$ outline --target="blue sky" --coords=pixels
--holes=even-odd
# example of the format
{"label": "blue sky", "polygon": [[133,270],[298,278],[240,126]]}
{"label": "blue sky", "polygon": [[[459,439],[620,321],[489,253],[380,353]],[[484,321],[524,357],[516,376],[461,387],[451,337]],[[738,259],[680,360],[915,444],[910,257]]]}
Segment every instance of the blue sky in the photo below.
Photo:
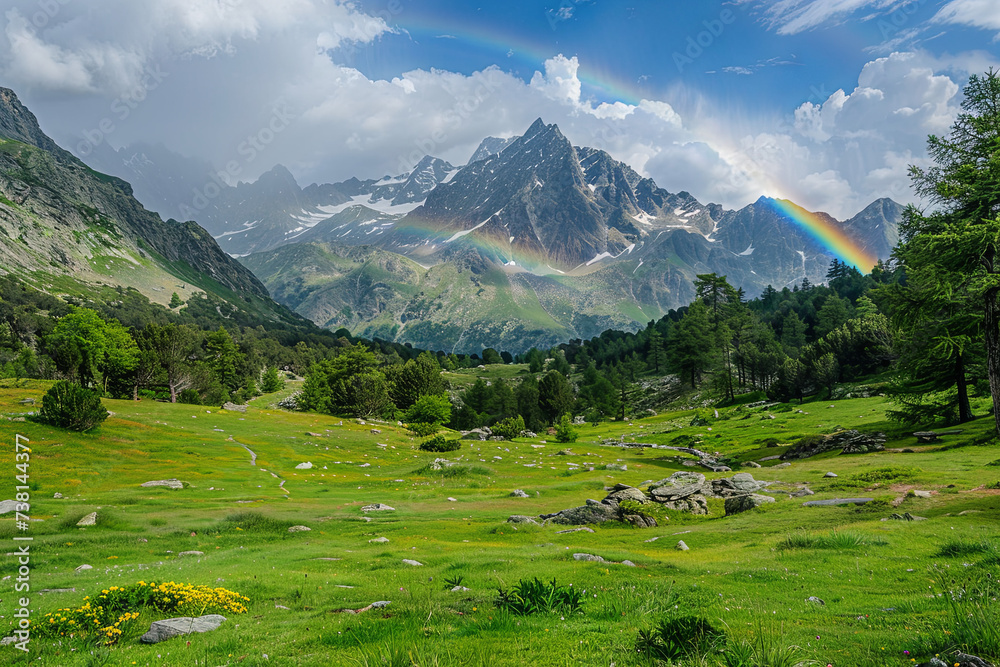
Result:
{"label": "blue sky", "polygon": [[[788,197],[808,208],[846,217],[881,195],[914,202],[906,174],[909,164],[926,164],[925,136],[946,131],[957,111],[967,77],[999,62],[1000,3],[995,0],[621,0],[518,0],[482,2],[451,0],[153,0],[94,0],[90,2],[12,0],[0,19],[0,83],[15,88],[57,140],[84,158],[101,142],[118,148],[138,141],[160,142],[182,154],[204,158],[218,167],[239,161],[239,180],[252,179],[278,162],[287,165],[303,184],[400,173],[427,152],[461,165],[483,137],[518,135],[537,117],[558,125],[575,144],[603,148],[672,191],[687,190],[703,201],[738,207],[764,195]],[[267,125],[276,113],[290,119],[282,133],[249,160],[237,148]]]}

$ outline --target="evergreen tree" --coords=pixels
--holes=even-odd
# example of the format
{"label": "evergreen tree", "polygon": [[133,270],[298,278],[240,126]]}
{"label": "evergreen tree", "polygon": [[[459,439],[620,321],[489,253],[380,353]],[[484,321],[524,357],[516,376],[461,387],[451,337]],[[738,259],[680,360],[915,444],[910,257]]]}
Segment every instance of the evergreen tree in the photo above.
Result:
{"label": "evergreen tree", "polygon": [[[928,152],[935,165],[929,169],[911,167],[911,174],[916,192],[936,204],[936,212],[924,214],[911,207],[906,212],[901,231],[903,241],[899,255],[910,279],[922,272],[926,276],[925,285],[935,285],[941,293],[965,291],[970,305],[981,317],[987,359],[986,370],[994,405],[1000,405],[1000,252],[1000,87],[1000,76],[992,69],[984,75],[972,75],[964,91],[963,109],[945,137],[929,136]],[[1000,409],[995,409],[995,422],[1000,430]]]}
{"label": "evergreen tree", "polygon": [[573,389],[569,382],[563,374],[555,370],[550,370],[538,383],[539,395],[539,408],[549,423],[553,423],[559,416],[568,412],[572,409],[575,399]]}
{"label": "evergreen tree", "polygon": [[787,355],[793,358],[798,358],[801,349],[806,343],[806,332],[807,326],[799,317],[795,311],[790,311],[785,317],[782,323],[781,343]]}
{"label": "evergreen tree", "polygon": [[711,365],[713,344],[712,331],[709,320],[709,312],[703,301],[698,300],[691,305],[684,316],[676,326],[672,328],[668,342],[668,361],[673,370],[683,378],[690,381],[692,388],[696,388],[699,377]]}
{"label": "evergreen tree", "polygon": [[539,403],[539,382],[532,376],[527,376],[515,390],[515,397],[517,404],[517,413],[523,417],[527,429],[538,432],[544,425],[544,418]]}
{"label": "evergreen tree", "polygon": [[823,305],[817,313],[817,323],[815,332],[817,337],[822,337],[844,324],[850,318],[849,305],[850,303],[834,294],[826,298]]}

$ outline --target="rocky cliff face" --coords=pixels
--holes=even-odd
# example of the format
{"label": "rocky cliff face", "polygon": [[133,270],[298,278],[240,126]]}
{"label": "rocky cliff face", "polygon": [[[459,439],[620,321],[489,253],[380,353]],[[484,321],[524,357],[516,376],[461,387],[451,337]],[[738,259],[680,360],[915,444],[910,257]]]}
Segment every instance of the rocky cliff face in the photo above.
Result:
{"label": "rocky cliff face", "polygon": [[175,289],[216,291],[222,289],[271,302],[262,282],[222,250],[214,239],[197,224],[165,221],[141,206],[133,197],[131,187],[124,181],[95,172],[58,146],[39,129],[35,117],[21,105],[13,91],[0,88],[0,230],[0,265],[3,271],[29,274],[42,281],[44,275],[68,277],[84,283],[135,286],[155,301],[165,302]]}

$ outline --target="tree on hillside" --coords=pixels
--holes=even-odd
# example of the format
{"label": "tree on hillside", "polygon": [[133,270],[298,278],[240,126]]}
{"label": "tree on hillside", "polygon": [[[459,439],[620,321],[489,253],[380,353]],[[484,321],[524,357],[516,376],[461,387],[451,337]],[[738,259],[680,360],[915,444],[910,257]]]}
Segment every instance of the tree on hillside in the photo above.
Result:
{"label": "tree on hillside", "polygon": [[827,297],[817,314],[816,337],[822,337],[836,329],[846,322],[850,317],[849,302],[841,298],[835,294]]}
{"label": "tree on hillside", "polygon": [[53,330],[46,338],[46,347],[54,359],[59,370],[66,376],[83,386],[88,386],[94,383],[99,374],[98,365],[102,360],[105,346],[105,323],[95,310],[87,308],[77,308],[60,319]]}
{"label": "tree on hillside", "polygon": [[673,370],[684,379],[690,381],[692,388],[696,388],[700,375],[709,368],[712,358],[713,341],[708,309],[702,300],[698,300],[691,304],[687,312],[677,325],[672,328],[668,340],[668,361]]}
{"label": "tree on hillside", "polygon": [[800,351],[806,343],[806,334],[807,326],[795,311],[789,311],[782,321],[781,343],[785,352],[789,357],[798,358]]}
{"label": "tree on hillside", "polygon": [[563,374],[555,370],[550,370],[539,382],[539,408],[549,423],[554,423],[561,415],[571,411],[575,401],[574,391],[572,386]]}
{"label": "tree on hillside", "polygon": [[[963,109],[945,137],[930,135],[927,150],[935,165],[927,169],[913,166],[910,170],[915,190],[935,204],[937,210],[925,214],[911,207],[906,211],[901,231],[902,241],[898,255],[910,277],[923,272],[941,293],[967,291],[970,304],[983,318],[983,331],[987,360],[987,375],[994,405],[1000,405],[1000,75],[993,69],[983,75],[972,75],[964,91]],[[1000,408],[993,411],[1000,431]]]}
{"label": "tree on hillside", "polygon": [[198,338],[196,331],[186,326],[171,323],[166,325],[149,324],[140,332],[138,343],[142,351],[148,352],[140,358],[155,361],[161,372],[169,392],[171,402],[176,402],[179,392],[191,386],[190,358],[194,355]]}

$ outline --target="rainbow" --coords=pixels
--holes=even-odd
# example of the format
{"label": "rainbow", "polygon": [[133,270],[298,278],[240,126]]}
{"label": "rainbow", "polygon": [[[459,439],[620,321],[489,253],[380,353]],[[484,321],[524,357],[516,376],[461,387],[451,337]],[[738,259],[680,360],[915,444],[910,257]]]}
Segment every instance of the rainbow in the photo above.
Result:
{"label": "rainbow", "polygon": [[[541,46],[533,44],[518,36],[494,34],[477,26],[442,20],[439,16],[430,21],[415,17],[409,17],[398,26],[409,36],[430,39],[445,34],[467,44],[494,51],[500,54],[509,53],[517,61],[538,70],[544,70],[544,63],[561,51],[548,45]],[[597,94],[598,102],[623,102],[632,106],[638,106],[642,100],[649,98],[648,94],[641,92],[638,86],[624,82],[619,78],[607,72],[599,72],[592,63],[582,63],[577,76],[586,89]],[[498,60],[497,65],[502,67],[503,60]],[[572,57],[573,53],[566,53],[566,57]]]}
{"label": "rainbow", "polygon": [[776,199],[769,199],[768,201],[777,213],[784,216],[806,231],[809,235],[844,262],[857,268],[864,273],[868,273],[877,262],[877,258],[866,251],[844,233],[843,229],[832,223],[827,219],[806,210],[788,200]]}

